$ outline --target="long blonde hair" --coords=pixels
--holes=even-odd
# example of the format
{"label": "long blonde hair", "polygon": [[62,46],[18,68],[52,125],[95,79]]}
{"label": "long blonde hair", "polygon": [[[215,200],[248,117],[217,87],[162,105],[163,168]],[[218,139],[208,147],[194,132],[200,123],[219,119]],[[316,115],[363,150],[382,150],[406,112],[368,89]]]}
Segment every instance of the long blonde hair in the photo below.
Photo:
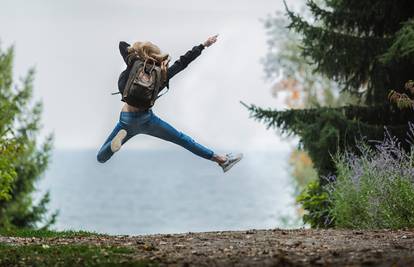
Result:
{"label": "long blonde hair", "polygon": [[128,63],[130,64],[134,58],[138,57],[143,60],[148,60],[152,65],[154,62],[161,67],[161,74],[164,82],[167,77],[167,71],[169,60],[169,54],[163,53],[158,46],[148,41],[144,42],[135,42],[132,46],[128,47]]}

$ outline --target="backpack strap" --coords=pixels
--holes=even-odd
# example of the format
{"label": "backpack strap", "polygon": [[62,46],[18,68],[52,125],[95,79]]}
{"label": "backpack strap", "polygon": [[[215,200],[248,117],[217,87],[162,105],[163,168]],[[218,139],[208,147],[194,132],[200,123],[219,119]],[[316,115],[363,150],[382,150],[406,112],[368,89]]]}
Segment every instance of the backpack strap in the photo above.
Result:
{"label": "backpack strap", "polygon": [[[163,93],[158,95],[156,98],[157,99],[165,94],[169,91],[169,88],[167,88],[167,90]],[[164,90],[160,91],[161,92]]]}
{"label": "backpack strap", "polygon": [[134,80],[136,75],[137,75],[137,71],[139,67],[142,63],[142,62],[138,60],[136,61],[135,61],[129,75],[127,83],[123,92],[123,98],[125,98],[128,94],[130,90],[131,85]]}
{"label": "backpack strap", "polygon": [[157,70],[157,78],[158,88],[161,88],[162,84],[162,72],[161,67],[158,67]]}
{"label": "backpack strap", "polygon": [[[160,88],[163,84],[161,72],[161,69],[159,69],[159,73],[157,73],[159,78],[158,77],[158,82],[160,86]],[[157,95],[155,99],[157,99],[165,94],[169,91],[169,87],[167,87],[167,89],[164,93],[160,94],[163,90],[164,92],[164,88],[160,91],[157,92]]]}
{"label": "backpack strap", "polygon": [[[153,105],[158,97],[159,91],[159,89],[161,85],[161,71],[160,67],[156,67],[158,68],[155,68],[156,75],[156,79],[155,83],[156,83],[152,97],[151,105]],[[154,67],[150,70],[152,71],[154,68]]]}

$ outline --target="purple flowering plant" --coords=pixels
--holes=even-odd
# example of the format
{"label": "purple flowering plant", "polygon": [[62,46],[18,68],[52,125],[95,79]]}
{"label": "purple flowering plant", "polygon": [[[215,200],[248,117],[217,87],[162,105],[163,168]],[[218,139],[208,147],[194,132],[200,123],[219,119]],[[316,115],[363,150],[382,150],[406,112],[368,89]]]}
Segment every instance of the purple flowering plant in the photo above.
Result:
{"label": "purple flowering plant", "polygon": [[[411,151],[402,149],[400,140],[393,136],[385,128],[385,138],[379,142],[363,140],[358,145],[359,154],[348,152],[336,155],[334,159],[337,170],[337,175],[325,178],[336,182],[328,184],[326,189],[329,193],[330,216],[335,222],[335,226],[339,228],[366,229],[398,229],[406,227],[414,228],[414,124],[409,122],[409,131],[407,135],[407,139],[402,141],[410,143]],[[368,142],[375,142],[373,146],[369,146]]]}

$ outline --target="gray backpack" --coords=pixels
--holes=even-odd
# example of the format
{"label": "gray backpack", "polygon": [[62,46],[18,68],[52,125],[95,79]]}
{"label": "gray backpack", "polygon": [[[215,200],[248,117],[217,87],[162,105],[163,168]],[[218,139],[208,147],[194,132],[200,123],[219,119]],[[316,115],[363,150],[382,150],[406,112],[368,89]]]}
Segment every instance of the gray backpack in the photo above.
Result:
{"label": "gray backpack", "polygon": [[128,78],[127,83],[124,89],[122,96],[122,100],[130,105],[144,110],[152,107],[155,101],[159,96],[158,94],[163,87],[164,83],[161,76],[161,67],[156,65],[154,61],[152,64],[147,64],[149,60],[142,61],[139,57],[134,62]]}

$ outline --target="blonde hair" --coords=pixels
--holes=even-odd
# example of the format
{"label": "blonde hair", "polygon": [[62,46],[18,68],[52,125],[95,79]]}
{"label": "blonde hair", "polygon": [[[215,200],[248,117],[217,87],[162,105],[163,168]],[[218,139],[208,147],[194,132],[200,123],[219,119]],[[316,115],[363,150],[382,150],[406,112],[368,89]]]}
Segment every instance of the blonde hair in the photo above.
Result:
{"label": "blonde hair", "polygon": [[143,42],[136,42],[128,48],[128,63],[130,64],[134,58],[139,58],[145,61],[146,59],[149,63],[153,64],[154,63],[161,66],[161,74],[164,81],[166,80],[167,76],[167,68],[169,60],[169,54],[163,53],[158,46],[148,41]]}

